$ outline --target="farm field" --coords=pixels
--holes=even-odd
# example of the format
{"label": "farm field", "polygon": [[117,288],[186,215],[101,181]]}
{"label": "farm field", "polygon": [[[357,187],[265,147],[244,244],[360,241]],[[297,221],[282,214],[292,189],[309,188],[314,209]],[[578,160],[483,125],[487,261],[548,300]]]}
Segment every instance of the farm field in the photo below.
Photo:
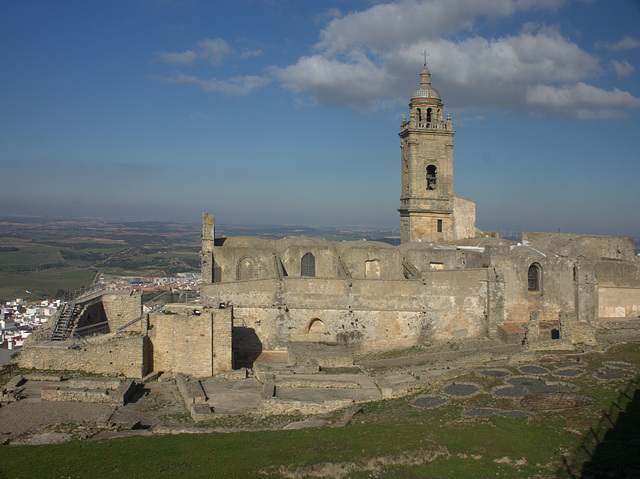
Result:
{"label": "farm field", "polygon": [[123,276],[170,276],[180,272],[199,272],[200,226],[157,222],[126,222],[95,220],[53,220],[30,218],[6,218],[0,220],[0,302],[18,298],[29,300],[60,297],[63,292],[78,289],[91,283],[98,272],[108,275]]}

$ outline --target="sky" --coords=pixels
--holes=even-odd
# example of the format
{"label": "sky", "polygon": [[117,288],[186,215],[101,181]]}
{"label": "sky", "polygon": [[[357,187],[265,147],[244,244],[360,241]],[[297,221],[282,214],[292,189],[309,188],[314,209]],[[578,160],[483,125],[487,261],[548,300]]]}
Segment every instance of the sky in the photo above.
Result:
{"label": "sky", "polygon": [[233,0],[123,0],[101,1],[0,0],[0,215],[38,215],[198,222],[203,211],[216,215],[218,224],[366,225],[399,228],[400,166],[399,128],[413,89],[418,86],[425,50],[433,81],[454,124],[454,190],[457,195],[476,201],[477,227],[489,231],[543,231],[640,236],[640,0],[322,0]]}

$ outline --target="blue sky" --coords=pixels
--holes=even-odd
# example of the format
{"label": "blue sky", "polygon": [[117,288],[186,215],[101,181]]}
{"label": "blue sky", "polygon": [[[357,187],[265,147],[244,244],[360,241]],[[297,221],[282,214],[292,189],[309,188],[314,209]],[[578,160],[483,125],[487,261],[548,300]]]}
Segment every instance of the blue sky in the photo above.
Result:
{"label": "blue sky", "polygon": [[556,231],[640,236],[638,208],[640,201],[640,2],[636,0],[442,0],[420,1],[135,0],[93,1],[0,1],[0,164],[3,182],[0,191],[0,215],[31,214],[198,221],[203,210],[216,215],[219,223],[253,222],[316,225],[399,226],[400,166],[399,127],[427,51],[433,86],[438,90],[455,126],[454,185],[456,194],[477,201],[477,226],[487,230]]}

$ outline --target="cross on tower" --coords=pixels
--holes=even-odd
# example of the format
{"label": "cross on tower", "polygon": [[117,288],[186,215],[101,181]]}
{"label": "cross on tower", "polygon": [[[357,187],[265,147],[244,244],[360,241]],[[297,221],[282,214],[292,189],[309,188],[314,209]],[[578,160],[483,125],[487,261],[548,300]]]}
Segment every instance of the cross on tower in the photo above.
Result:
{"label": "cross on tower", "polygon": [[424,56],[424,66],[426,66],[427,56],[429,56],[426,51],[426,50],[423,52]]}

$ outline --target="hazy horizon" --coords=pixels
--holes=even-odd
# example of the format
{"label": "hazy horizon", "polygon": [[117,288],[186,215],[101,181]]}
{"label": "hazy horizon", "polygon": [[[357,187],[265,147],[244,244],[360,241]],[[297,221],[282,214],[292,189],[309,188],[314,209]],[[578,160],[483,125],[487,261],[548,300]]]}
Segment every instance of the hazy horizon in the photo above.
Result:
{"label": "hazy horizon", "polygon": [[36,215],[138,219],[199,223],[203,210],[215,215],[219,223],[399,226],[400,168],[399,128],[413,89],[418,85],[424,50],[437,89],[454,124],[454,194],[476,201],[477,225],[481,230],[566,232],[640,237],[638,216],[640,165],[640,34],[640,3],[634,0],[606,1],[427,0],[294,2],[290,0],[219,2],[159,0],[108,3],[73,0],[50,2],[26,0],[0,3],[1,49],[3,106],[0,110],[0,167],[4,180],[0,193],[0,215]]}

